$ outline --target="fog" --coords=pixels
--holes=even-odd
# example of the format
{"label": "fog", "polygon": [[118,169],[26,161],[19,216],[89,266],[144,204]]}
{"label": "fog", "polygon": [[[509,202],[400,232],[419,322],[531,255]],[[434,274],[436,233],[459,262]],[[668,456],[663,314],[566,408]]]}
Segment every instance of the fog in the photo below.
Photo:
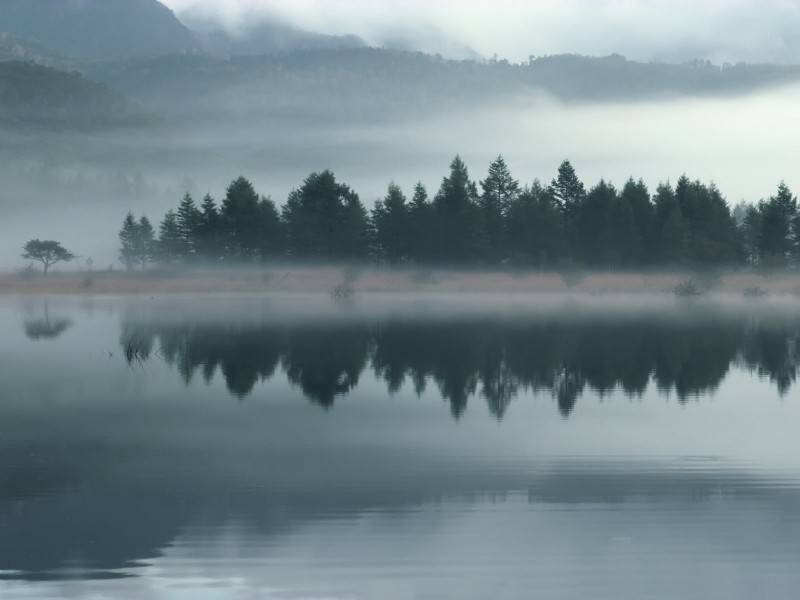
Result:
{"label": "fog", "polygon": [[438,0],[432,1],[353,0],[332,2],[325,0],[164,0],[166,4],[181,14],[204,14],[219,19],[231,31],[240,31],[263,19],[279,19],[310,30],[336,34],[355,34],[376,45],[401,39],[423,51],[449,53],[461,58],[471,49],[487,58],[495,54],[514,60],[526,60],[531,55],[571,52],[599,55],[617,52],[642,60],[680,61],[701,58],[722,62],[797,62],[800,58],[797,32],[800,25],[800,4],[792,0],[538,0],[530,2],[522,0]]}
{"label": "fog", "polygon": [[[117,261],[117,231],[126,212],[146,213],[155,223],[189,191],[199,197],[208,192],[220,200],[229,181],[242,174],[251,179],[260,195],[271,196],[279,206],[310,172],[330,168],[359,194],[367,207],[384,194],[388,183],[395,180],[409,194],[414,183],[421,180],[435,194],[453,156],[460,152],[476,181],[484,178],[489,161],[502,152],[519,181],[529,183],[535,178],[549,183],[562,159],[569,158],[588,187],[603,177],[620,185],[630,176],[642,177],[652,189],[661,181],[675,181],[681,174],[716,183],[732,205],[769,196],[783,179],[792,187],[800,186],[794,153],[800,129],[795,117],[800,88],[789,86],[736,97],[623,102],[563,103],[543,95],[527,95],[477,105],[454,99],[452,109],[376,120],[317,123],[301,114],[279,119],[240,110],[246,99],[240,95],[227,120],[206,119],[133,130],[5,136],[0,144],[3,160],[0,202],[9,209],[0,226],[0,267],[7,270],[25,266],[19,257],[21,244],[32,237],[59,239],[76,254],[105,266]],[[216,108],[223,114],[227,109],[223,103]]]}

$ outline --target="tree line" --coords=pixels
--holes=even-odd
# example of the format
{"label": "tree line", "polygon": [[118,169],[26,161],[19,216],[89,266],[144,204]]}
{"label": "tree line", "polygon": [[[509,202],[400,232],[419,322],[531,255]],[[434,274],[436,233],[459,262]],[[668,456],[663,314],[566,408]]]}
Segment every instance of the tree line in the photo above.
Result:
{"label": "tree line", "polygon": [[408,264],[494,266],[509,264],[553,269],[570,265],[594,268],[690,267],[747,265],[784,268],[800,262],[800,217],[796,198],[783,182],[775,195],[754,205],[742,204],[732,209],[716,186],[681,176],[674,185],[662,182],[652,193],[643,181],[631,178],[619,189],[603,179],[588,190],[569,161],[564,161],[548,186],[537,180],[525,187],[515,178],[501,155],[490,164],[485,180],[475,181],[458,155],[432,198],[423,184],[418,182],[409,198],[396,183],[389,184],[386,194],[369,212],[356,193],[328,170],[309,175],[298,189],[293,190],[280,210],[272,199],[259,195],[249,181],[242,176],[230,183],[220,204],[207,194],[198,205],[188,193],[175,210],[168,211],[156,229],[147,218],[127,214],[120,235],[120,258],[128,268],[145,267],[150,263],[175,264],[270,261],[286,259],[324,261],[373,261],[390,265]]}

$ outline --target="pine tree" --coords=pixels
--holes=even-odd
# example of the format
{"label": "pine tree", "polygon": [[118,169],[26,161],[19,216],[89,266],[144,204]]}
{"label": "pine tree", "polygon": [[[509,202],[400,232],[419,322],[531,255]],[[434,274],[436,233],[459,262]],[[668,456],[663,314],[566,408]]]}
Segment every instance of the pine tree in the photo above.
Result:
{"label": "pine tree", "polygon": [[479,200],[481,216],[481,243],[483,256],[492,262],[496,262],[504,257],[508,250],[507,241],[506,220],[510,207],[520,193],[519,183],[513,177],[502,156],[498,156],[490,165],[487,178],[480,183],[483,191]]}
{"label": "pine tree", "polygon": [[202,216],[190,194],[186,193],[179,205],[176,216],[182,245],[181,252],[185,260],[197,254],[197,241]]}
{"label": "pine tree", "polygon": [[430,202],[426,187],[419,181],[414,187],[414,194],[409,207],[409,222],[410,233],[409,254],[412,260],[421,263],[430,259],[433,246],[434,227],[433,218],[433,208]]}
{"label": "pine tree", "polygon": [[133,214],[129,212],[125,217],[122,228],[119,233],[119,239],[121,244],[120,251],[120,259],[125,266],[127,270],[132,270],[139,260],[137,253],[137,247],[138,225]]}
{"label": "pine tree", "polygon": [[654,209],[647,186],[640,178],[637,182],[631,177],[626,183],[620,195],[620,199],[630,207],[635,225],[635,236],[631,241],[631,263],[645,265],[655,260],[653,242]]}
{"label": "pine tree", "polygon": [[237,259],[246,259],[256,257],[263,244],[261,226],[262,210],[260,199],[251,182],[243,177],[238,177],[228,187],[221,208],[221,215],[225,233],[227,254],[231,257]]}
{"label": "pine tree", "polygon": [[550,192],[557,204],[565,214],[569,217],[574,214],[579,206],[586,197],[586,192],[583,184],[577,176],[576,172],[569,160],[564,160],[559,167],[557,176],[551,183],[550,188]]}
{"label": "pine tree", "polygon": [[155,239],[155,234],[154,229],[150,221],[146,216],[142,216],[139,221],[137,229],[136,244],[136,254],[142,268],[145,268],[149,262],[155,258],[157,250],[157,245]]}
{"label": "pine tree", "polygon": [[439,191],[434,199],[437,239],[436,259],[441,260],[462,263],[471,261],[477,258],[478,228],[477,186],[470,179],[466,165],[457,155],[451,163],[449,176],[444,178]]}
{"label": "pine tree", "polygon": [[259,255],[262,259],[275,259],[281,257],[283,253],[284,243],[284,238],[279,213],[274,203],[271,198],[262,197],[258,205],[258,214],[257,223],[259,232],[258,236],[259,242],[257,247]]}
{"label": "pine tree", "polygon": [[299,189],[292,191],[282,210],[282,220],[284,227],[287,251],[290,256],[296,258],[311,258],[328,260],[366,258],[369,248],[369,221],[367,213],[357,194],[344,184],[337,182],[334,174],[328,170],[309,175]]}
{"label": "pine tree", "polygon": [[656,191],[655,200],[655,229],[657,245],[658,262],[665,265],[673,266],[684,263],[686,256],[686,232],[680,206],[677,202],[673,188],[668,184],[660,184]]}
{"label": "pine tree", "polygon": [[175,263],[181,260],[184,256],[184,247],[177,215],[175,211],[169,210],[160,225],[159,231],[158,248],[158,259],[162,262],[169,264]]}
{"label": "pine tree", "polygon": [[740,226],[743,249],[746,261],[752,266],[760,265],[761,256],[762,213],[757,206],[749,205],[745,207]]}
{"label": "pine tree", "polygon": [[531,186],[525,188],[512,203],[509,209],[508,224],[509,242],[514,262],[521,264],[530,264],[542,267],[554,266],[563,258],[565,249],[563,214],[548,190],[536,179]]}
{"label": "pine tree", "polygon": [[204,198],[201,207],[201,211],[196,243],[196,249],[199,256],[204,260],[214,262],[218,261],[224,256],[222,223],[220,214],[215,201],[208,193]]}
{"label": "pine tree", "polygon": [[762,263],[769,266],[784,267],[791,261],[796,253],[796,247],[797,239],[795,235],[798,212],[796,199],[786,184],[781,181],[776,194],[760,205],[761,221],[761,228],[760,246]]}
{"label": "pine tree", "polygon": [[583,184],[577,176],[575,170],[569,161],[565,160],[559,165],[557,176],[550,184],[549,192],[564,216],[564,232],[566,240],[566,259],[579,259],[581,242],[577,231],[579,227],[577,222],[579,209],[586,197],[586,192]]}
{"label": "pine tree", "polygon": [[617,192],[611,184],[602,180],[590,190],[583,202],[576,207],[574,221],[577,256],[584,264],[597,266],[608,267],[615,265],[619,258],[616,251],[616,236],[618,232],[614,231],[613,214],[615,205],[617,201]]}
{"label": "pine tree", "polygon": [[377,202],[372,212],[372,218],[376,233],[377,249],[379,256],[390,264],[397,264],[409,258],[411,242],[411,224],[409,210],[406,199],[401,189],[394,183],[390,183],[386,197],[382,201]]}

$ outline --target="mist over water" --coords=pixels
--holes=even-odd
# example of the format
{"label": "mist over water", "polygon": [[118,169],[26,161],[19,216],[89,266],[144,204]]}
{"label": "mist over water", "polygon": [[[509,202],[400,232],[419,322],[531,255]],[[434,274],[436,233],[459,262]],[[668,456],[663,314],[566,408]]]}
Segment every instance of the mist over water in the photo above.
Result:
{"label": "mist over water", "polygon": [[14,137],[3,143],[5,156],[3,202],[14,210],[0,226],[0,260],[4,269],[21,267],[17,249],[30,237],[54,237],[101,266],[117,261],[117,231],[126,212],[132,210],[158,220],[187,190],[199,198],[208,191],[219,200],[231,179],[243,174],[254,182],[257,191],[281,204],[310,172],[330,168],[356,191],[368,208],[383,195],[390,180],[399,183],[407,193],[420,180],[434,193],[455,153],[461,153],[474,179],[482,179],[490,161],[502,152],[515,176],[526,184],[536,178],[549,183],[562,159],[568,157],[589,186],[604,177],[620,186],[629,176],[642,177],[652,190],[660,181],[675,181],[682,174],[716,183],[732,206],[741,200],[753,202],[770,195],[779,181],[796,186],[793,150],[800,128],[793,116],[800,89],[791,85],[744,96],[631,102],[563,103],[541,96],[512,99],[502,104],[470,108],[455,106],[447,113],[417,114],[379,122],[313,125],[302,119],[230,121],[217,125],[210,120],[143,131],[77,135],[64,133],[41,145],[32,144],[23,152],[10,150],[21,147]]}
{"label": "mist over water", "polygon": [[[316,295],[277,297],[6,300],[2,304],[0,436],[0,591],[7,596],[191,597],[212,588],[222,596],[414,598],[422,592],[452,598],[519,597],[532,586],[563,598],[657,596],[662,584],[688,598],[746,597],[757,588],[781,598],[796,584],[798,468],[796,456],[794,381],[800,363],[794,353],[800,328],[791,308],[648,301],[507,303],[456,297],[383,297],[345,306]],[[567,412],[551,388],[581,381]],[[149,344],[149,355],[131,361],[124,350],[131,339]],[[458,394],[467,401],[459,412],[451,409]],[[722,577],[732,560],[738,565],[735,575]]]}
{"label": "mist over water", "polygon": [[800,216],[796,151],[800,133],[800,4],[784,1],[618,0],[407,0],[0,0],[0,599],[91,599],[482,600],[794,599],[800,586],[800,402]]}

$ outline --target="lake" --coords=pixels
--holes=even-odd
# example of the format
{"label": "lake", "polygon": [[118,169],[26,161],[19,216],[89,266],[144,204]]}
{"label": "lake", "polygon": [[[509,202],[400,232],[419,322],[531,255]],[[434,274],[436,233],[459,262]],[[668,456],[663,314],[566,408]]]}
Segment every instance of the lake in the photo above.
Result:
{"label": "lake", "polygon": [[336,303],[326,295],[8,298],[0,306],[0,598],[514,599],[795,598],[800,580],[800,413],[796,382],[800,360],[800,305],[791,300],[715,300],[684,302],[666,296],[372,295]]}

